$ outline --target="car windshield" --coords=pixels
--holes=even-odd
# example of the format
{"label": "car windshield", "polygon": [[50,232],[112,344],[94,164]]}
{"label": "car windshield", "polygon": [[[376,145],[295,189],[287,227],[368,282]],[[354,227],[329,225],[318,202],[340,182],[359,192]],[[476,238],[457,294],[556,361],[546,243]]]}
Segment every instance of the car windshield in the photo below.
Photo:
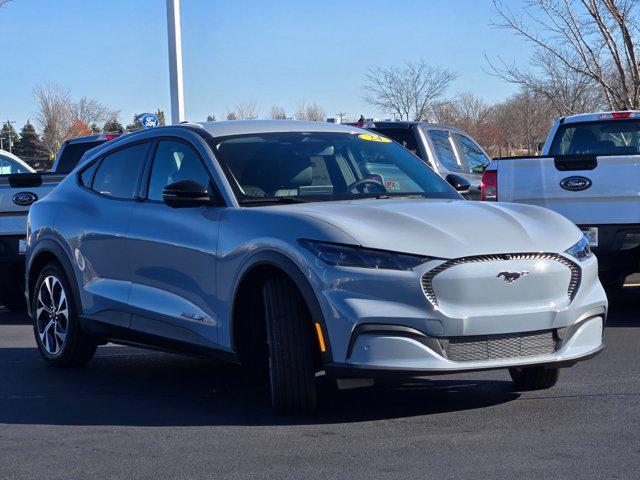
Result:
{"label": "car windshield", "polygon": [[390,140],[373,133],[307,132],[278,132],[213,138],[210,143],[241,204],[343,200],[358,198],[384,198],[409,196],[435,198],[460,198],[459,194],[421,161],[406,150]]}
{"label": "car windshield", "polygon": [[622,155],[632,155],[640,153],[640,120],[612,120],[606,121],[593,122],[574,124],[565,124],[560,126],[550,149],[549,155],[599,154]]}

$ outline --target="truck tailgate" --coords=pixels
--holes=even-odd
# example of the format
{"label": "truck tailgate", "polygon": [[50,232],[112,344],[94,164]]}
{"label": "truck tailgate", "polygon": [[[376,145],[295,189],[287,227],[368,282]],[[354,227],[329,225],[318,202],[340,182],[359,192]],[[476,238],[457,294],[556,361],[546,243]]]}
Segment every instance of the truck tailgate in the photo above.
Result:
{"label": "truck tailgate", "polygon": [[532,204],[552,209],[577,224],[619,224],[640,223],[640,155],[596,156],[591,155],[581,159],[575,156],[570,159],[547,157],[536,157],[498,160],[498,201]]}
{"label": "truck tailgate", "polygon": [[28,181],[12,182],[10,175],[0,175],[0,235],[22,235],[26,234],[26,222],[27,216],[31,203],[46,196],[65,176],[60,174],[42,174],[39,181]]}

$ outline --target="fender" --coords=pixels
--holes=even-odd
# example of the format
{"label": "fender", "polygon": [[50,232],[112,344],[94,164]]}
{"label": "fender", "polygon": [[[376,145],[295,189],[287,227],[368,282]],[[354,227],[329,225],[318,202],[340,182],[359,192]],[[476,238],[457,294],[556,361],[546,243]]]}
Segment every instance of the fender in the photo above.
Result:
{"label": "fender", "polygon": [[30,254],[25,276],[26,286],[29,295],[28,302],[28,313],[32,317],[31,306],[30,278],[33,261],[38,258],[40,254],[45,253],[53,255],[62,267],[73,291],[77,314],[82,315],[81,299],[77,279],[74,272],[71,261],[63,248],[57,241],[50,239],[44,239],[39,241]]}
{"label": "fender", "polygon": [[330,340],[323,313],[316,295],[309,281],[298,265],[288,257],[278,251],[266,250],[257,253],[246,261],[239,276],[239,279],[234,287],[230,326],[231,344],[233,351],[237,351],[235,343],[234,332],[235,303],[239,285],[241,285],[246,276],[253,268],[266,265],[278,268],[285,272],[296,285],[301,293],[310,313],[312,322],[320,325],[324,339],[326,351],[321,353],[321,357],[324,364],[332,363],[332,354]]}

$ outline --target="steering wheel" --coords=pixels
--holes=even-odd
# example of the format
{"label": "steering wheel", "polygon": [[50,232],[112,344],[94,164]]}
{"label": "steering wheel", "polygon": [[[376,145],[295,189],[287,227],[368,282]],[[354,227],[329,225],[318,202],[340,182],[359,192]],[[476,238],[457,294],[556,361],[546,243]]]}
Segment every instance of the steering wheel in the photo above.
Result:
{"label": "steering wheel", "polygon": [[356,181],[347,187],[347,191],[352,192],[350,191],[356,190],[361,193],[364,193],[364,189],[359,187],[363,187],[366,185],[371,185],[380,189],[381,193],[386,193],[387,190],[383,183],[375,179],[367,178]]}

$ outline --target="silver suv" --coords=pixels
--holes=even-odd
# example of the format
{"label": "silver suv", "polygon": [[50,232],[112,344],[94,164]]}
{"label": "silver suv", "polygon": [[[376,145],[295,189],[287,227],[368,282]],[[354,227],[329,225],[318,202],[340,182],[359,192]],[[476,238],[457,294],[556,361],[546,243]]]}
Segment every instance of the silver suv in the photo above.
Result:
{"label": "silver suv", "polygon": [[273,405],[282,411],[311,411],[316,405],[319,379],[338,379],[341,387],[367,384],[382,374],[400,379],[449,372],[507,369],[519,389],[549,388],[557,381],[559,369],[599,353],[608,303],[597,277],[597,263],[579,229],[556,213],[532,206],[469,202],[414,155],[386,137],[353,127],[312,122],[250,121],[179,125],[136,133],[110,142],[92,154],[29,214],[27,257],[27,290],[36,340],[42,356],[53,365],[72,366],[89,362],[99,344],[118,342],[218,356],[233,362],[268,367]]}

